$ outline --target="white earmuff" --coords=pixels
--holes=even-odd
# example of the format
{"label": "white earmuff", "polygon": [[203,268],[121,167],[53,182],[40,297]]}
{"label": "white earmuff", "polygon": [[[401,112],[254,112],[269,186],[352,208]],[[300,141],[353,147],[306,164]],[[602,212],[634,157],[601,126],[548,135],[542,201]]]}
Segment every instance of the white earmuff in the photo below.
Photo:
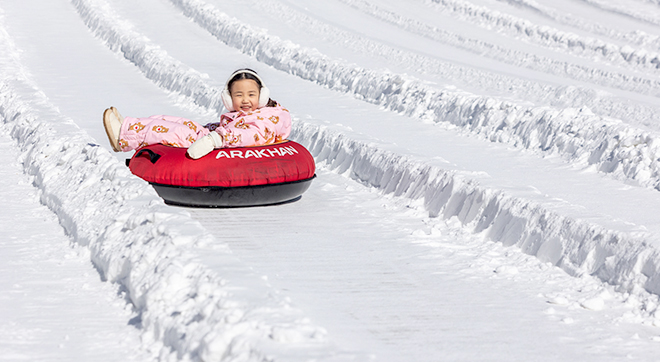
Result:
{"label": "white earmuff", "polygon": [[231,112],[235,111],[229,90],[228,89],[224,89],[221,93],[221,98],[224,105],[227,110]]}
{"label": "white earmuff", "polygon": [[259,104],[259,108],[266,106],[268,102],[270,99],[270,91],[268,87],[262,86],[260,92]]}
{"label": "white earmuff", "polygon": [[262,86],[260,90],[260,94],[258,106],[260,108],[266,106],[270,98],[270,90],[265,86],[263,81],[258,74],[252,71],[246,69],[242,69],[233,73],[228,79],[225,85],[224,89],[221,93],[221,98],[224,105],[227,110],[231,112],[235,111],[233,103],[229,89],[229,83],[236,75],[244,73],[252,75],[256,77],[260,82]]}

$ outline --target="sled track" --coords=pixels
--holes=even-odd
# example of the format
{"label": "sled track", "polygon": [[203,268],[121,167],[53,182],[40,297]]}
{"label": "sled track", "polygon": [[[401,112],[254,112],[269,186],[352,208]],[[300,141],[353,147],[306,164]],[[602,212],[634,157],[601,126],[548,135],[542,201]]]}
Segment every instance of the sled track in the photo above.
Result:
{"label": "sled track", "polygon": [[[536,44],[552,48],[579,56],[592,56],[622,64],[624,62],[632,66],[642,66],[654,68],[658,68],[658,53],[650,54],[644,49],[623,48],[617,45],[592,38],[583,37],[578,35],[532,24],[530,21],[491,10],[485,7],[475,5],[463,0],[428,0],[432,7],[440,11],[448,13],[485,28],[494,29],[519,37]],[[522,0],[499,0],[499,1],[530,9],[543,16],[559,23],[638,46],[647,47],[657,52],[660,48],[660,40],[658,36],[644,33],[625,33],[596,24],[590,23],[588,19],[579,18],[572,15],[559,12],[549,7],[541,5],[534,1]]]}
{"label": "sled track", "polygon": [[[382,9],[363,0],[340,0],[345,3],[376,18],[395,25],[403,30],[418,34],[442,43],[465,49],[499,61],[534,70],[546,72],[570,78],[632,91],[653,91],[658,85],[657,81],[640,78],[633,78],[618,74],[558,61],[528,53],[507,49],[499,46],[437,29],[433,27]],[[632,68],[638,67],[655,71],[660,67],[660,54],[639,50],[623,51],[621,47],[594,39],[587,39],[574,34],[550,30],[531,24],[525,20],[508,17],[506,22],[486,9],[475,11],[468,12],[482,21],[477,25],[486,28],[502,30],[515,29],[520,31],[514,35],[525,34],[527,40],[532,40],[539,45],[586,58],[597,58]],[[454,13],[464,13],[453,7]],[[483,23],[484,18],[488,23]]]}
{"label": "sled track", "polygon": [[[660,135],[636,129],[616,120],[596,116],[587,109],[554,109],[550,107],[525,107],[491,98],[462,93],[436,90],[413,79],[400,75],[357,68],[330,59],[317,52],[265,34],[225,15],[213,7],[200,1],[172,0],[188,16],[223,42],[275,68],[338,91],[352,94],[357,97],[409,116],[457,126],[495,142],[505,143],[547,155],[558,154],[568,161],[584,166],[595,165],[601,171],[619,179],[631,180],[647,187],[660,189],[660,164],[654,161],[660,158]],[[114,17],[109,9],[84,0],[72,0],[85,22],[111,49],[119,51],[129,60],[139,67],[148,78],[167,90],[191,96],[196,105],[219,111],[221,107],[217,89],[207,86],[198,72],[178,62],[140,35],[117,25],[122,20]]]}
{"label": "sled track", "polygon": [[[0,84],[0,116],[22,150],[26,172],[32,175],[45,203],[58,215],[61,223],[76,242],[90,248],[92,260],[104,279],[118,284],[138,315],[134,322],[142,327],[145,339],[161,352],[161,359],[173,358],[267,358],[262,348],[293,329],[300,337],[300,348],[317,357],[347,357],[324,343],[322,330],[299,320],[299,312],[278,299],[263,301],[280,314],[280,320],[269,320],[260,309],[245,304],[224,280],[190,258],[185,248],[212,238],[185,212],[168,209],[145,182],[135,178],[106,151],[91,142],[87,135],[58,113],[24,76],[15,53],[1,55],[3,74],[14,74],[15,82]],[[592,274],[631,293],[640,293],[640,288],[660,295],[660,256],[657,249],[646,242],[643,235],[624,235],[558,215],[535,204],[508,196],[505,192],[487,189],[462,176],[406,158],[299,121],[293,133],[327,167],[403,200],[420,201],[431,217],[457,218],[465,227],[562,267],[573,275]],[[185,13],[221,39],[269,65],[323,85],[413,116],[427,117],[437,122],[451,122],[497,142],[504,142],[549,154],[580,150],[583,158],[572,162],[589,162],[618,177],[634,179],[642,170],[653,176],[639,181],[652,188],[660,182],[653,165],[644,163],[657,158],[657,137],[579,110],[527,109],[491,99],[457,93],[439,92],[402,76],[354,68],[330,60],[314,52],[264,34],[228,18],[201,2],[174,1]],[[147,39],[122,24],[105,2],[94,0],[72,0],[85,24],[104,42],[140,69],[144,75],[169,92],[184,95],[197,106],[220,112],[219,90],[207,84],[199,73],[167,55]],[[90,222],[85,205],[94,205],[100,198],[114,206]],[[576,120],[593,124],[592,134],[571,134],[570,128]],[[284,360],[298,360],[294,350],[291,356],[277,356]],[[226,263],[240,267],[229,254]],[[624,163],[633,171],[620,172]],[[170,285],[176,285],[177,294],[172,295]],[[277,47],[288,51],[273,52]]]}
{"label": "sled track", "polygon": [[[0,81],[0,126],[15,139],[22,154],[21,159],[25,172],[33,177],[33,185],[39,189],[42,202],[56,214],[60,223],[74,242],[89,248],[91,260],[103,280],[116,284],[119,292],[133,308],[135,317],[129,322],[139,328],[145,348],[162,361],[187,360],[268,360],[297,361],[315,357],[329,361],[359,358],[337,350],[324,340],[324,331],[302,318],[301,312],[277,297],[272,290],[255,276],[248,276],[238,288],[194,259],[191,247],[212,243],[217,250],[227,250],[227,245],[215,239],[186,211],[166,206],[150,185],[135,176],[109,152],[98,145],[69,119],[64,118],[24,74],[29,74],[18,61],[18,54],[4,28],[0,27],[0,45],[13,51],[0,55],[1,77],[12,82]],[[240,275],[250,275],[246,267],[228,252],[220,261],[229,270],[241,270]],[[288,339],[294,336],[298,344],[289,344],[288,352],[272,352],[268,347]],[[267,296],[255,306],[252,294]],[[95,205],[108,205],[102,211]]]}
{"label": "sled track", "polygon": [[624,15],[629,17],[635,20],[646,22],[656,25],[660,25],[660,21],[658,18],[658,12],[650,14],[645,13],[637,11],[631,10],[627,8],[616,6],[609,4],[600,0],[580,0],[596,8],[600,9],[617,14]]}
{"label": "sled track", "polygon": [[[643,235],[637,237],[618,234],[583,222],[578,222],[555,214],[528,202],[514,199],[499,191],[483,189],[476,183],[440,169],[427,166],[323,130],[297,119],[294,131],[296,140],[309,147],[318,162],[326,162],[339,173],[349,172],[352,178],[397,196],[424,201],[424,206],[430,215],[446,218],[458,217],[464,225],[478,232],[486,231],[491,239],[510,245],[517,245],[526,252],[560,266],[573,275],[593,274],[605,281],[631,291],[640,286],[653,293],[660,293],[659,255],[656,250],[645,243]],[[118,21],[109,17],[107,8],[102,13],[82,0],[74,0],[87,24],[113,49],[119,50],[157,84],[169,91],[189,96],[191,101],[200,106],[218,110],[219,91],[206,85],[198,73],[170,57],[136,33],[121,32],[111,26]],[[349,70],[340,66],[332,67],[326,60],[318,55],[314,58],[295,46],[271,37],[266,40],[260,33],[225,16],[210,6],[196,2],[197,7],[189,7],[190,3],[174,0],[178,5],[183,6],[187,14],[232,44],[245,47],[244,51],[273,66],[285,68],[292,73],[305,71],[304,78],[323,66],[330,69],[313,79],[324,85],[322,79],[332,79],[332,75],[348,83],[344,76]],[[297,50],[297,56],[275,58],[269,45]],[[575,113],[546,115],[544,111],[540,118],[551,123],[557,119],[581,116]],[[399,84],[401,91],[383,93],[412,94],[418,101],[422,97]],[[480,109],[473,109],[472,113],[485,121],[490,120],[487,110],[482,117]],[[571,134],[563,128],[551,133],[557,137],[563,133]],[[645,265],[639,270],[632,270],[625,265]],[[378,94],[377,90],[367,89],[364,94]],[[391,82],[383,82],[378,87],[391,86]],[[621,127],[618,132],[631,132],[627,128]],[[587,114],[579,119],[597,118]],[[643,268],[644,278],[637,278]],[[355,94],[364,88],[356,86]]]}
{"label": "sled track", "polygon": [[[438,60],[434,58],[408,52],[362,37],[356,36],[342,29],[319,21],[306,15],[297,9],[272,1],[260,1],[259,7],[280,18],[291,26],[343,47],[348,47],[357,53],[366,54],[397,62],[411,71],[422,72],[432,77],[437,77],[461,84],[468,84],[499,94],[522,99],[533,99],[539,102],[562,107],[587,107],[600,110],[609,110],[601,116],[615,117],[654,128],[652,120],[657,111],[653,108],[598,95],[596,91],[580,86],[568,87],[536,82]],[[472,41],[456,34],[449,34],[417,21],[386,12],[364,2],[344,1],[346,3],[360,9],[376,18],[393,24],[406,31],[446,44],[511,64],[511,60],[521,60],[516,65],[568,77],[574,77],[601,84],[621,83],[622,87],[637,91],[642,90],[631,88],[631,84],[614,80],[619,76],[612,75],[604,77],[597,75],[598,71],[586,67],[576,68],[570,63],[560,62],[526,53],[512,56],[508,50],[476,40]],[[561,45],[557,45],[561,50],[565,48]]]}

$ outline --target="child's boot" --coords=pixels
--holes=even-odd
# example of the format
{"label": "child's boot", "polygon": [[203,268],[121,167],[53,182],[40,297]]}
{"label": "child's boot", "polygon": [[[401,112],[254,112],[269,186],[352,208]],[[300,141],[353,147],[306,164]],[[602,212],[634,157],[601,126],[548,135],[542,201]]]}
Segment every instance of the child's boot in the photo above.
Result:
{"label": "child's boot", "polygon": [[104,111],[103,117],[103,121],[107,136],[114,151],[118,152],[122,151],[119,145],[120,130],[123,121],[123,117],[119,113],[115,107],[110,107]]}

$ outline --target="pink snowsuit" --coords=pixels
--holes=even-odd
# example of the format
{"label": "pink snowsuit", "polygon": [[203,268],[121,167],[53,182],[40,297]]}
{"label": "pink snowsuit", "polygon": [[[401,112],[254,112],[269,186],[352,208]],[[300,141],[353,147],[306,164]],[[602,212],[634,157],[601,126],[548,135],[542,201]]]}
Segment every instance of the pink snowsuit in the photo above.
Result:
{"label": "pink snowsuit", "polygon": [[158,115],[142,118],[125,117],[121,127],[119,144],[124,153],[152,144],[163,144],[178,147],[188,147],[197,140],[213,131],[217,132],[223,140],[222,148],[265,145],[280,142],[289,136],[291,129],[291,119],[289,111],[279,105],[272,107],[263,107],[248,113],[241,111],[225,113],[221,117],[220,122],[212,123],[203,126],[194,121],[179,117],[163,115]]}

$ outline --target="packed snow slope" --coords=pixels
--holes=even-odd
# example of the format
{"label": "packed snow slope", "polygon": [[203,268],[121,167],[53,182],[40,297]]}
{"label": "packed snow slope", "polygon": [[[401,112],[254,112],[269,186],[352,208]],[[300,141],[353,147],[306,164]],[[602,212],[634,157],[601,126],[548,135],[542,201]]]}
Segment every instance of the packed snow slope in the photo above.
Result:
{"label": "packed snow slope", "polygon": [[[659,353],[660,289],[660,115],[660,5],[650,0],[529,1],[525,0],[337,0],[318,2],[295,0],[142,0],[62,0],[25,2],[0,1],[0,113],[4,132],[14,139],[25,171],[70,238],[88,252],[101,279],[114,284],[134,313],[129,323],[139,331],[142,347],[156,359],[204,361],[404,360],[653,360]],[[274,97],[292,111],[295,124],[292,138],[308,147],[317,160],[320,178],[300,202],[269,208],[230,210],[191,210],[166,206],[149,185],[129,173],[121,155],[112,155],[99,119],[104,108],[114,104],[125,115],[175,114],[210,123],[224,111],[219,95],[228,73],[248,65],[264,77]]]}
{"label": "packed snow slope", "polygon": [[116,288],[99,280],[98,275],[90,266],[89,251],[86,247],[72,243],[62,229],[55,214],[39,202],[39,195],[17,161],[18,152],[8,137],[4,135],[0,138],[1,159],[3,167],[0,171],[4,183],[0,193],[0,199],[5,210],[11,210],[0,215],[0,228],[4,231],[1,244],[2,260],[0,267],[0,289],[2,293],[0,300],[0,361],[70,361],[74,360],[97,361],[147,361],[152,359],[143,349],[139,340],[139,331],[126,323],[126,319],[132,318],[132,309],[121,299],[116,297]]}

